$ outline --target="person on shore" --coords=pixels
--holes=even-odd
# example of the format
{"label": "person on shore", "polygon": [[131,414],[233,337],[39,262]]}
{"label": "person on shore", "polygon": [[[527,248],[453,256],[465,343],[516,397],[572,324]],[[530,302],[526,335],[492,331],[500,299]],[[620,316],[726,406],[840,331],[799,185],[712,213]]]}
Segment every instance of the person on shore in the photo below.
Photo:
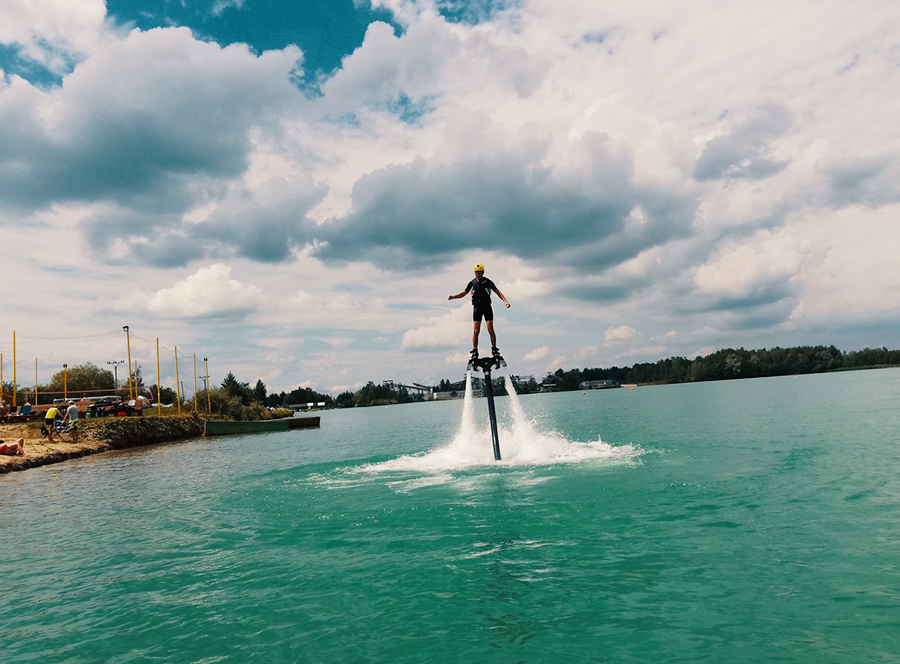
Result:
{"label": "person on shore", "polygon": [[80,413],[78,407],[73,400],[70,400],[63,419],[63,424],[67,426],[67,431],[71,432],[73,443],[77,443],[78,431],[78,425]]}
{"label": "person on shore", "polygon": [[56,432],[55,423],[56,425],[56,420],[60,415],[60,411],[55,406],[51,405],[51,407],[46,411],[44,423],[49,441],[52,441]]}
{"label": "person on shore", "polygon": [[10,418],[10,410],[6,403],[4,399],[0,399],[0,422],[8,422]]}
{"label": "person on shore", "polygon": [[0,455],[19,456],[25,456],[24,445],[24,438],[19,438],[18,440],[12,443],[6,443],[0,439]]}
{"label": "person on shore", "polygon": [[463,298],[470,290],[472,294],[473,314],[474,327],[473,332],[473,348],[471,352],[471,359],[475,361],[478,357],[478,341],[482,319],[485,320],[491,342],[493,356],[499,356],[499,350],[497,346],[496,337],[493,325],[493,312],[491,304],[490,294],[492,290],[504,303],[508,309],[510,304],[503,294],[490,279],[484,277],[484,266],[479,263],[474,266],[475,278],[470,281],[465,290],[457,294],[448,296],[448,300]]}

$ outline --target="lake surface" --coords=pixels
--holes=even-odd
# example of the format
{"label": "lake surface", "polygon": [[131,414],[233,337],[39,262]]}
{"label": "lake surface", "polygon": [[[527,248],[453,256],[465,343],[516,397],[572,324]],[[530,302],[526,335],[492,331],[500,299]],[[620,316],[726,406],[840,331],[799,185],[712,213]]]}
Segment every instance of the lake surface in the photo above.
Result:
{"label": "lake surface", "polygon": [[95,456],[0,477],[0,585],[0,659],[4,662],[353,662],[368,663],[473,662],[898,662],[900,654],[900,369],[498,398],[502,462],[493,461],[485,399],[323,412],[321,429],[191,441]]}

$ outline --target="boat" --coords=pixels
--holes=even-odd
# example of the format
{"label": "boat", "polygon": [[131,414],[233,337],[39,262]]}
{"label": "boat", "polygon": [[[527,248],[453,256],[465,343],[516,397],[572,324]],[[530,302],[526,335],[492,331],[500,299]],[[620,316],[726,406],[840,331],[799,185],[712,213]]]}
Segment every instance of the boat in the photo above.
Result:
{"label": "boat", "polygon": [[320,426],[320,417],[305,417],[303,418],[287,418],[270,420],[240,421],[206,420],[204,430],[204,435],[228,435],[283,431],[304,428],[316,428]]}

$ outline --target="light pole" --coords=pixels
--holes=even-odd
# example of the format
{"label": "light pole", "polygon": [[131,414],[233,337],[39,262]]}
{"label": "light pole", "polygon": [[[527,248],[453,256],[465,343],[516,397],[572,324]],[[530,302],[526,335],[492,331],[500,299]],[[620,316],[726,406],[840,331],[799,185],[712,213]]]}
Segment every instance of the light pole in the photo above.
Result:
{"label": "light pole", "polygon": [[124,363],[126,360],[120,360],[118,361],[107,361],[107,365],[112,365],[114,368],[114,372],[115,390],[117,395],[118,390],[117,371],[118,365]]}
{"label": "light pole", "polygon": [[206,390],[208,405],[208,413],[211,413],[211,400],[209,388],[208,358],[204,357],[205,373],[205,382]]}
{"label": "light pole", "polygon": [[67,364],[65,363],[63,364],[64,372],[64,400],[67,400]]}
{"label": "light pole", "polygon": [[135,398],[133,393],[132,386],[131,365],[130,342],[130,335],[129,326],[123,326],[123,330],[126,331],[127,349],[128,362],[129,366],[128,368],[129,378],[129,399]]}

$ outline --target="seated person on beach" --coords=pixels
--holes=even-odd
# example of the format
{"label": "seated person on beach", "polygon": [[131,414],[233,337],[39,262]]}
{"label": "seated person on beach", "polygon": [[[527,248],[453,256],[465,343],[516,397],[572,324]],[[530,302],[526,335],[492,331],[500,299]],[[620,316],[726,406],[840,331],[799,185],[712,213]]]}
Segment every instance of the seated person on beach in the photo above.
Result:
{"label": "seated person on beach", "polygon": [[26,400],[25,404],[20,408],[19,413],[20,416],[30,415],[32,411],[32,406],[29,401]]}
{"label": "seated person on beach", "polygon": [[14,456],[25,456],[24,447],[24,438],[19,438],[18,440],[12,443],[6,443],[0,439],[0,454]]}
{"label": "seated person on beach", "polygon": [[46,411],[44,423],[47,431],[48,439],[52,441],[56,431],[55,426],[55,422],[60,413],[58,409],[54,406],[52,406]]}
{"label": "seated person on beach", "polygon": [[0,399],[0,422],[8,422],[10,417],[10,410],[5,401],[5,400]]}

